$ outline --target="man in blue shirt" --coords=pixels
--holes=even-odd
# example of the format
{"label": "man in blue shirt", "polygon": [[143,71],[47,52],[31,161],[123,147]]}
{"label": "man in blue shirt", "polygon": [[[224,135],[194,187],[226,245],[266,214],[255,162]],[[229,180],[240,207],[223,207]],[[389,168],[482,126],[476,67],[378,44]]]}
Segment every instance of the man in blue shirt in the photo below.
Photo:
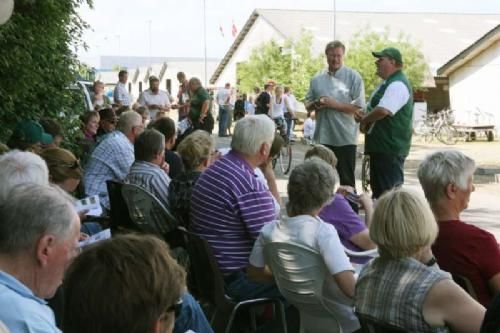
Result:
{"label": "man in blue shirt", "polygon": [[78,241],[80,234],[80,223],[79,218],[74,208],[72,198],[56,187],[52,187],[45,185],[25,184],[17,187],[9,192],[9,199],[0,204],[0,274],[0,319],[11,332],[60,332],[56,326],[53,313],[44,300],[52,297],[62,282],[64,273],[70,262],[79,252]]}

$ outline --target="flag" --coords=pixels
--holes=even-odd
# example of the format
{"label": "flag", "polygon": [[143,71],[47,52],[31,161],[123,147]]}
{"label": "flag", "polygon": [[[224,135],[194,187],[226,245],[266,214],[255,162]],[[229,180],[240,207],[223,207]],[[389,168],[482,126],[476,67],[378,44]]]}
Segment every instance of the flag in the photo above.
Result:
{"label": "flag", "polygon": [[219,29],[222,36],[223,38],[224,36],[224,34],[223,29],[221,25],[219,25]]}
{"label": "flag", "polygon": [[232,27],[232,34],[233,38],[235,38],[237,34],[237,29],[234,23],[234,22],[233,20]]}

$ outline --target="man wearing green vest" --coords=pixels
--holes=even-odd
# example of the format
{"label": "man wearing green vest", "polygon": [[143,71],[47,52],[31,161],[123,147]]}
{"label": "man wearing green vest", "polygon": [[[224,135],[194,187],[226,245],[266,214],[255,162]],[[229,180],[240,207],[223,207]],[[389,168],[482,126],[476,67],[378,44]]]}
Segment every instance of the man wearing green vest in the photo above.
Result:
{"label": "man wearing green vest", "polygon": [[384,80],[377,88],[371,96],[367,108],[367,112],[360,122],[360,129],[365,135],[365,151],[370,157],[370,182],[374,198],[381,196],[384,192],[404,183],[404,161],[410,150],[412,133],[413,95],[411,85],[402,70],[403,62],[400,50],[390,47],[378,52],[371,52],[376,59],[377,75]]}

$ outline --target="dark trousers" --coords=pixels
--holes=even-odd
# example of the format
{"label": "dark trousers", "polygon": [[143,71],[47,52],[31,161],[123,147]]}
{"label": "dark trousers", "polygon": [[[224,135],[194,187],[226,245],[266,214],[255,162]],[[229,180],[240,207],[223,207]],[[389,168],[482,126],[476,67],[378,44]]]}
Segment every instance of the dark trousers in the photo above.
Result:
{"label": "dark trousers", "polygon": [[404,183],[404,168],[405,156],[400,156],[391,154],[369,153],[370,159],[370,184],[374,199],[378,198],[385,192]]}
{"label": "dark trousers", "polygon": [[339,176],[340,185],[347,185],[351,186],[355,188],[355,174],[356,152],[357,145],[334,146],[328,145],[324,145],[333,151],[338,161],[336,168],[338,172]]}

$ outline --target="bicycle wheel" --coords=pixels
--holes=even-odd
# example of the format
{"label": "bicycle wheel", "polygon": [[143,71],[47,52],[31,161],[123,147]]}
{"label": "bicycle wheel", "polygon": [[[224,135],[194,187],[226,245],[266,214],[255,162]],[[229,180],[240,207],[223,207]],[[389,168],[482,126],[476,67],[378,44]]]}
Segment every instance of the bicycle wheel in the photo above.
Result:
{"label": "bicycle wheel", "polygon": [[448,125],[449,126],[445,126],[441,127],[437,135],[438,140],[445,144],[449,145],[453,145],[457,143],[458,138],[458,134],[456,129],[452,126]]}
{"label": "bicycle wheel", "polygon": [[369,155],[364,155],[363,157],[362,164],[361,179],[363,192],[368,192],[370,189],[370,160]]}
{"label": "bicycle wheel", "polygon": [[292,149],[291,145],[288,143],[284,145],[283,145],[280,151],[279,158],[279,159],[281,170],[284,175],[288,173],[290,171],[292,162]]}

